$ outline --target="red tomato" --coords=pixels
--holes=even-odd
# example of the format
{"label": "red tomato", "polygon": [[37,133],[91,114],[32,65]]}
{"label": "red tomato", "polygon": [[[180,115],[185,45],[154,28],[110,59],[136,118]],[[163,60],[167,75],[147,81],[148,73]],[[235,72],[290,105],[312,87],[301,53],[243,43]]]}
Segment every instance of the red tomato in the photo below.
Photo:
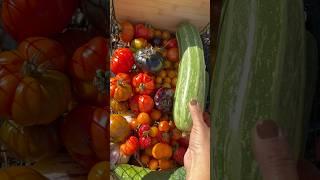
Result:
{"label": "red tomato", "polygon": [[169,61],[175,62],[179,61],[179,53],[178,48],[170,48],[167,52],[167,57]]}
{"label": "red tomato", "polygon": [[139,103],[138,105],[139,101],[139,95],[137,95],[133,96],[130,100],[130,101],[129,105],[132,112],[136,114],[139,114],[140,110],[139,112]]}
{"label": "red tomato", "polygon": [[134,87],[136,92],[143,95],[147,95],[151,94],[154,90],[155,89],[155,85],[153,77],[148,75],[147,73],[140,73],[134,77],[132,81],[133,87]]}
{"label": "red tomato", "polygon": [[138,24],[136,25],[135,26],[135,38],[143,38],[148,40],[150,36],[149,31],[149,29],[145,27],[146,26],[142,24]]}
{"label": "red tomato", "polygon": [[121,73],[127,73],[131,70],[133,65],[134,65],[134,55],[132,51],[128,48],[118,48],[114,53],[111,58],[110,67],[112,72],[116,74]]}
{"label": "red tomato", "polygon": [[176,38],[172,38],[174,39],[171,39],[166,43],[165,48],[169,49],[172,48],[177,48],[178,47]]}
{"label": "red tomato", "polygon": [[120,39],[124,41],[125,42],[131,42],[134,37],[134,28],[132,24],[126,21],[125,21],[120,24],[121,26],[121,28]]}
{"label": "red tomato", "polygon": [[[98,159],[93,148],[91,129],[92,123],[94,120],[94,114],[96,109],[94,107],[90,106],[81,105],[73,109],[66,117],[64,121],[61,126],[61,134],[62,140],[67,150],[73,159],[85,168],[89,169],[98,162]],[[108,133],[105,129],[104,134]],[[100,142],[102,145],[106,142]],[[97,116],[96,119],[100,119]],[[101,136],[95,136],[98,137],[103,137]]]}
{"label": "red tomato", "polygon": [[74,77],[78,79],[88,81],[93,80],[96,75],[96,71],[99,70],[106,71],[107,66],[108,50],[108,40],[102,37],[96,37],[92,39],[86,44],[77,49],[73,56],[71,63],[70,71],[73,76]]}
{"label": "red tomato", "polygon": [[29,37],[36,36],[44,36],[46,37],[62,31],[70,22],[72,16],[78,5],[78,0],[52,0],[48,1],[38,0],[23,0],[19,1],[5,0],[2,3],[2,11],[1,9],[2,22],[7,32],[18,41],[21,41]]}
{"label": "red tomato", "polygon": [[109,118],[109,114],[107,108],[103,109],[102,108],[98,108],[94,111],[93,116],[93,120],[91,124],[91,131],[92,146],[94,151],[99,159],[100,160],[104,160],[109,161],[107,153],[109,149],[109,142],[108,144],[109,138],[109,127],[107,127],[107,123]]}
{"label": "red tomato", "polygon": [[139,111],[141,112],[145,112],[147,113],[152,111],[150,110],[152,110],[154,106],[154,102],[152,98],[148,95],[142,95],[140,96],[139,97],[139,103],[138,101]]}

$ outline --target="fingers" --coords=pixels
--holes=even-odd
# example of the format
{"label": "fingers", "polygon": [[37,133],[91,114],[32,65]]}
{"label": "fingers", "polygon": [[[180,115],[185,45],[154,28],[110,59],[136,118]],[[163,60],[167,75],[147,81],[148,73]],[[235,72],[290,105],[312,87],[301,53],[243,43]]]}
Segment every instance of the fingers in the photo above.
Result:
{"label": "fingers", "polygon": [[203,112],[199,104],[196,100],[192,100],[189,104],[189,108],[191,116],[193,123],[193,128],[198,129],[204,128],[207,127],[204,121],[203,114]]}
{"label": "fingers", "polygon": [[285,137],[282,131],[278,127],[274,121],[270,120],[266,120],[257,123],[253,131],[253,142],[254,154],[257,161],[262,174],[264,180],[298,180],[297,170],[295,161],[289,149],[289,146]]}

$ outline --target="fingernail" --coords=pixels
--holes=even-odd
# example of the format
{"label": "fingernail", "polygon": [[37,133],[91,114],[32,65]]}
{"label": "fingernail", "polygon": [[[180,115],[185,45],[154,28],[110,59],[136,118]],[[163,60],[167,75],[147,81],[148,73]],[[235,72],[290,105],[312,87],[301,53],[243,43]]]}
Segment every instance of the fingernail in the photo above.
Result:
{"label": "fingernail", "polygon": [[256,128],[257,134],[260,139],[268,139],[278,137],[280,132],[279,133],[279,129],[276,123],[272,120],[265,120],[257,124]]}
{"label": "fingernail", "polygon": [[193,99],[190,101],[191,106],[192,105],[193,106],[197,105],[197,100]]}

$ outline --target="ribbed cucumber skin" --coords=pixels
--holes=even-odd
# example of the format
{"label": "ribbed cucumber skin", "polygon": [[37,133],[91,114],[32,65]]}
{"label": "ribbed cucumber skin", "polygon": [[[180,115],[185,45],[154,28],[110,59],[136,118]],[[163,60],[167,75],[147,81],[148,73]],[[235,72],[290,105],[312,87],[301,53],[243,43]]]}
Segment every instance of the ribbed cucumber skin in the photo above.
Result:
{"label": "ribbed cucumber skin", "polygon": [[213,123],[214,131],[213,139],[214,145],[214,158],[212,166],[214,167],[214,180],[256,180],[261,178],[252,150],[252,130],[259,119],[273,119],[287,132],[290,145],[296,158],[300,151],[303,123],[305,76],[306,59],[305,54],[305,36],[303,8],[302,0],[241,0],[226,0],[223,4],[220,29],[220,36],[218,48],[218,53],[210,90],[210,101],[211,119]]}
{"label": "ribbed cucumber skin", "polygon": [[202,108],[204,108],[205,102],[206,78],[206,68],[205,64],[204,53],[199,31],[192,24],[185,22],[180,25],[176,33],[179,48],[180,62],[175,94],[174,99],[173,115],[174,121],[176,126],[179,130],[187,132],[191,130],[192,125],[192,121],[188,106],[191,99],[195,99],[198,101]]}

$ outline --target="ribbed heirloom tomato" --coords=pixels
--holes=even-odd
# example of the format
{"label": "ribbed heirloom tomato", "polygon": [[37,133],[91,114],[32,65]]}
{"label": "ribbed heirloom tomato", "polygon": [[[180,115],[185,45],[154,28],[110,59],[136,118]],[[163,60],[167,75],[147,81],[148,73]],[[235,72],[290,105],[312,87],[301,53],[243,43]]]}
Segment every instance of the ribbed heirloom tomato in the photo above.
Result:
{"label": "ribbed heirloom tomato", "polygon": [[29,38],[22,42],[16,50],[1,52],[0,57],[0,116],[11,117],[17,123],[24,126],[40,124],[47,124],[55,120],[67,110],[71,97],[70,83],[68,78],[59,71],[64,71],[65,67],[65,56],[61,46],[58,42],[45,38]]}
{"label": "ribbed heirloom tomato", "polygon": [[128,73],[132,68],[134,64],[134,56],[132,51],[128,48],[117,48],[111,58],[110,63],[110,67],[112,72],[116,74],[121,73]]}
{"label": "ribbed heirloom tomato", "polygon": [[74,12],[77,8],[78,2],[77,0],[52,0],[48,1],[38,0],[21,0],[17,1],[13,0],[3,0],[2,5],[1,13],[3,26],[10,34],[13,37],[17,40],[20,41],[32,36],[49,36],[55,33],[61,32],[70,21]]}
{"label": "ribbed heirloom tomato", "polygon": [[138,75],[134,76],[132,81],[133,87],[134,87],[136,92],[143,95],[149,95],[154,91],[155,87],[154,78],[146,73],[139,73]]}
{"label": "ribbed heirloom tomato", "polygon": [[110,97],[111,97],[118,101],[127,101],[132,95],[132,88],[130,84],[125,81],[120,80],[116,77],[112,77],[114,78],[110,78]]}

